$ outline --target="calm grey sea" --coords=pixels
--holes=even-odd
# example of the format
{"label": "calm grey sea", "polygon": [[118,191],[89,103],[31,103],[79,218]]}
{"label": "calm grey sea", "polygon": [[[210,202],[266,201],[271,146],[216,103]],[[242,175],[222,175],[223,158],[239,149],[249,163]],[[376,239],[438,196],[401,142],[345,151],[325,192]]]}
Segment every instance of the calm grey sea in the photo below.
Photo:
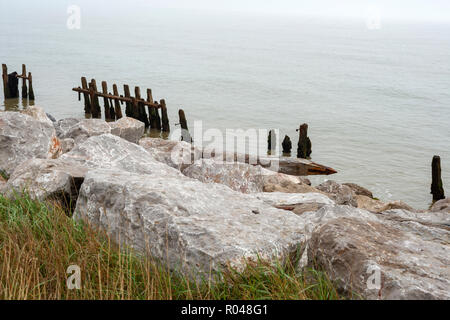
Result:
{"label": "calm grey sea", "polygon": [[[14,6],[0,0],[0,62],[8,64],[10,71],[19,71],[22,63],[26,63],[33,76],[37,104],[57,118],[83,116],[83,107],[71,88],[79,85],[81,76],[144,88],[152,88],[154,97],[166,99],[172,124],[176,121],[178,108],[184,107],[190,125],[195,120],[203,120],[203,128],[265,128],[277,128],[297,142],[296,128],[305,121],[310,125],[310,135],[313,145],[313,160],[337,169],[340,173],[329,178],[342,182],[354,182],[371,189],[378,198],[385,200],[402,200],[418,208],[426,208],[430,202],[431,158],[437,153],[442,159],[444,186],[450,195],[450,25],[383,21],[380,30],[368,30],[364,20],[335,20],[306,17],[261,16],[233,13],[204,13],[185,10],[152,9],[141,2],[128,6],[114,2],[100,11],[94,6],[82,6],[81,30],[69,30],[66,26],[67,1],[32,6],[26,1]],[[314,177],[313,182],[318,183],[328,177]]]}

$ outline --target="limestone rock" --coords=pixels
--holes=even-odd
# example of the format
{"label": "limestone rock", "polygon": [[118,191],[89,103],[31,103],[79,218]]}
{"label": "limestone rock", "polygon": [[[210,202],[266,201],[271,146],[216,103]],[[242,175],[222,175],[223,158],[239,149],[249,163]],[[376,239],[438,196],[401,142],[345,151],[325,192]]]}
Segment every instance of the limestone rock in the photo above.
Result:
{"label": "limestone rock", "polygon": [[68,152],[72,150],[74,148],[75,144],[75,140],[71,138],[68,138],[60,140],[61,147],[62,151],[63,154]]}
{"label": "limestone rock", "polygon": [[407,204],[402,201],[393,201],[386,203],[380,210],[379,212],[396,209],[401,209],[409,211],[415,211],[415,209],[411,207]]}
{"label": "limestone rock", "polygon": [[[434,216],[432,224],[429,217],[425,218],[426,214],[414,213],[398,210],[380,215],[373,214],[346,206],[333,207],[326,206],[315,213],[308,212],[302,215],[307,226],[311,226],[311,238],[308,244],[308,256],[309,266],[320,266],[337,285],[339,290],[353,293],[355,297],[367,299],[450,299],[450,228],[442,222],[440,216]],[[376,279],[376,270],[380,270],[379,287]]]}
{"label": "limestone rock", "polygon": [[145,124],[142,122],[133,118],[128,117],[124,117],[116,121],[108,123],[111,128],[111,133],[120,137],[128,141],[133,143],[137,143],[141,139],[144,134],[145,130]]}
{"label": "limestone rock", "polygon": [[351,188],[345,185],[338,184],[336,181],[329,180],[316,187],[317,189],[330,195],[330,196],[337,204],[342,205],[350,205],[357,208],[357,202],[354,198],[355,194]]}
{"label": "limestone rock", "polygon": [[258,256],[264,259],[284,259],[304,246],[305,237],[302,232],[303,228],[300,218],[293,213],[276,209],[250,195],[240,193],[220,184],[207,184],[182,176],[165,176],[156,172],[150,176],[143,174],[132,174],[124,171],[99,169],[89,171],[81,188],[75,213],[75,218],[88,220],[106,230],[112,238],[132,246],[139,251],[146,252],[166,263],[171,268],[186,272],[193,270],[208,273],[222,268],[228,263],[239,270],[244,268],[246,259],[256,260]]}
{"label": "limestone rock", "polygon": [[46,122],[39,121],[30,116],[16,112],[0,112],[0,170],[9,175],[14,171],[15,167],[25,160],[33,158],[57,158],[61,153],[61,149],[60,142],[56,135],[53,125]]}
{"label": "limestone rock", "polygon": [[53,123],[49,118],[45,112],[41,107],[35,106],[30,106],[25,109],[21,111],[20,112],[20,113],[28,115],[35,119],[35,120],[46,123],[50,125],[53,125]]}
{"label": "limestone rock", "polygon": [[12,197],[16,194],[20,194],[25,191],[34,199],[45,200],[57,200],[68,207],[75,202],[78,196],[78,191],[84,179],[87,169],[71,162],[65,161],[58,159],[31,159],[22,163],[17,167],[5,186],[5,196]]}
{"label": "limestone rock", "polygon": [[[76,144],[86,140],[88,138],[94,136],[99,136],[99,135],[111,133],[111,128],[107,122],[101,119],[84,119],[79,121],[67,129],[60,137],[62,139],[70,138],[74,139]],[[70,123],[68,120],[68,124]]]}
{"label": "limestone rock", "polygon": [[58,138],[62,138],[63,136],[67,136],[67,134],[68,130],[77,124],[81,121],[81,119],[71,118],[64,118],[53,123],[53,125],[56,131]]}
{"label": "limestone rock", "polygon": [[377,212],[382,212],[386,204],[379,200],[376,200],[364,195],[357,195],[353,197],[356,200],[357,204],[357,208],[358,208],[369,211],[379,213]]}
{"label": "limestone rock", "polygon": [[367,196],[365,197],[373,198],[373,196],[372,192],[365,188],[358,185],[354,183],[344,183],[343,185],[350,187],[355,194],[358,195]]}
{"label": "limestone rock", "polygon": [[431,209],[432,212],[438,212],[440,211],[450,213],[450,198],[446,198],[438,201],[435,203],[434,204]]}
{"label": "limestone rock", "polygon": [[184,175],[198,180],[205,183],[219,183],[227,186],[236,191],[244,193],[249,193],[262,192],[264,183],[263,184],[262,168],[243,163],[231,163],[229,164],[217,162],[211,159],[202,159],[197,161],[182,171]]}
{"label": "limestone rock", "polygon": [[142,147],[111,134],[105,134],[97,136],[92,136],[83,142],[78,144],[69,152],[61,156],[60,159],[70,161],[91,169],[94,168],[108,168],[126,171],[134,173],[151,174],[156,173],[162,176],[183,176],[180,172],[154,159],[151,154]]}
{"label": "limestone rock", "polygon": [[326,205],[323,204],[321,203],[312,202],[314,203],[307,203],[299,204],[295,205],[295,206],[292,212],[298,215],[301,215],[305,213],[306,212],[315,212],[319,210]]}
{"label": "limestone rock", "polygon": [[263,192],[265,193],[258,193],[254,194],[255,197],[263,201],[267,204],[281,209],[292,211],[297,205],[306,204],[334,205],[334,202],[330,198],[325,195],[317,193],[301,193],[297,194],[291,193],[283,193],[277,192],[269,193]]}
{"label": "limestone rock", "polygon": [[183,170],[192,164],[201,157],[202,152],[189,143],[182,141],[178,141],[166,140],[158,138],[142,138],[138,143],[153,156],[153,158],[157,160],[179,170]]}

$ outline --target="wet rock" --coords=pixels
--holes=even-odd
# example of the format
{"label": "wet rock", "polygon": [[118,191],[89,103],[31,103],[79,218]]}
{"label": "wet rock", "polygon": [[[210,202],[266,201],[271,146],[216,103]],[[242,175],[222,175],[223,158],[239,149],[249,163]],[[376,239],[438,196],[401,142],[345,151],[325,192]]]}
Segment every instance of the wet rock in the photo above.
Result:
{"label": "wet rock", "polygon": [[154,159],[153,156],[142,147],[111,134],[105,134],[97,136],[92,136],[83,142],[76,145],[70,152],[63,154],[60,159],[70,161],[91,169],[94,168],[108,168],[126,171],[134,173],[150,174],[157,173],[162,176],[183,176],[180,172]]}
{"label": "wet rock", "polygon": [[[70,127],[64,132],[60,136],[61,139],[72,138],[75,142],[77,144],[85,140],[90,137],[111,133],[111,128],[107,122],[101,119],[84,119],[79,121]],[[68,125],[71,121],[67,121]]]}
{"label": "wet rock", "polygon": [[343,185],[350,187],[355,194],[358,195],[367,196],[365,197],[373,198],[373,196],[372,192],[365,188],[358,185],[354,183],[344,183]]}
{"label": "wet rock", "polygon": [[450,213],[450,198],[446,198],[438,201],[435,203],[434,204],[431,209],[432,212],[441,212],[439,211]]}
{"label": "wet rock", "polygon": [[56,118],[54,118],[51,114],[47,113],[46,112],[46,116],[53,122],[51,123],[55,123],[57,121]]}
{"label": "wet rock", "polygon": [[20,113],[28,115],[35,119],[35,120],[46,123],[50,125],[53,125],[53,123],[48,117],[43,108],[36,106],[30,106],[25,109],[21,111],[20,112]]}
{"label": "wet rock", "polygon": [[65,161],[58,159],[30,159],[20,164],[15,170],[6,184],[5,189],[5,196],[9,197],[13,197],[17,194],[21,194],[25,191],[32,199],[47,200],[56,200],[69,210],[73,210],[78,195],[78,191],[84,179],[87,169],[72,162]]}
{"label": "wet rock", "polygon": [[172,268],[188,273],[193,270],[209,273],[225,267],[227,263],[239,270],[244,269],[246,259],[256,260],[258,256],[264,259],[284,259],[303,247],[305,238],[302,232],[303,228],[300,218],[293,213],[276,209],[251,195],[242,194],[220,184],[205,184],[181,175],[176,177],[163,175],[155,168],[150,176],[145,174],[134,174],[122,171],[101,169],[89,171],[81,188],[75,215],[76,219],[86,219],[106,230],[112,238],[132,246],[139,251],[148,252]]}
{"label": "wet rock", "polygon": [[46,122],[39,121],[30,116],[16,112],[0,112],[0,171],[4,171],[9,176],[19,164],[29,159],[36,158],[41,158],[45,159],[52,158],[57,158],[61,153],[61,149],[60,142],[56,135],[54,127]]}
{"label": "wet rock", "polygon": [[354,298],[373,299],[450,299],[450,247],[450,229],[443,225],[435,225],[415,219],[389,219],[382,215],[366,217],[367,214],[361,215],[361,210],[351,208],[347,206],[341,210],[355,211],[347,216],[334,212],[337,208],[325,207],[314,214],[305,213],[302,217],[306,215],[312,217],[321,215],[322,221],[317,220],[308,245],[308,259],[310,267],[321,267],[336,284],[338,289],[347,293],[352,293]]}
{"label": "wet rock", "polygon": [[354,198],[355,194],[351,188],[345,185],[338,184],[336,181],[329,180],[316,187],[317,189],[330,195],[331,199],[333,199],[337,204],[342,205],[350,205],[357,208],[357,202]]}
{"label": "wet rock", "polygon": [[145,124],[142,122],[133,118],[128,117],[124,117],[116,121],[108,123],[110,125],[112,134],[120,137],[128,141],[133,143],[137,143],[141,139],[144,134],[145,130]]}

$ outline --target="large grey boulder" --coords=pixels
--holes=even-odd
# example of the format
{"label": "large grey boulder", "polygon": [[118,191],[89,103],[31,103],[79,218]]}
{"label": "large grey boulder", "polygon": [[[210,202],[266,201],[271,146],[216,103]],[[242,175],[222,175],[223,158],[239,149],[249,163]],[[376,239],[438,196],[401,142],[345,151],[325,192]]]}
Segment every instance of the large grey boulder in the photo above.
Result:
{"label": "large grey boulder", "polygon": [[8,175],[12,174],[16,166],[28,159],[35,158],[41,158],[45,159],[56,158],[61,154],[61,149],[60,142],[56,135],[53,125],[46,122],[39,121],[28,115],[22,114],[18,112],[0,112],[0,171],[4,172]]}
{"label": "large grey boulder", "polygon": [[133,118],[128,117],[124,117],[116,121],[108,123],[111,128],[111,133],[133,143],[138,143],[144,134],[145,130],[145,124],[142,122]]}
{"label": "large grey boulder", "polygon": [[76,219],[86,219],[104,229],[116,240],[129,245],[142,252],[148,252],[172,268],[189,273],[199,271],[205,275],[225,267],[228,263],[240,271],[245,267],[247,259],[257,260],[258,256],[263,259],[283,259],[302,249],[305,243],[302,224],[300,218],[291,212],[276,209],[253,196],[240,193],[220,184],[207,184],[182,176],[166,176],[158,174],[132,174],[123,171],[98,169],[89,171],[81,188],[75,213]]}
{"label": "large grey boulder", "polygon": [[338,289],[364,299],[450,299],[450,229],[441,216],[429,217],[415,213],[409,213],[399,210],[377,215],[347,206],[327,206],[314,213],[306,213],[301,216],[310,228],[305,232],[312,231],[308,245],[308,266],[323,268],[332,281],[336,283]]}
{"label": "large grey boulder", "polygon": [[111,128],[109,124],[105,121],[101,119],[82,119],[75,123],[71,126],[67,128],[66,125],[69,126],[72,122],[72,120],[67,120],[64,124],[59,122],[59,127],[63,133],[59,137],[62,139],[70,138],[74,139],[75,143],[77,144],[84,141],[88,138],[94,136],[111,133]]}
{"label": "large grey boulder", "polygon": [[69,161],[88,168],[107,168],[126,171],[134,173],[151,174],[155,173],[161,176],[183,176],[179,171],[155,160],[143,147],[127,141],[117,136],[110,134],[105,134],[97,136],[92,136],[83,142],[78,144],[69,152],[61,156],[60,159]]}
{"label": "large grey boulder", "polygon": [[87,169],[72,162],[56,159],[30,159],[17,166],[7,183],[4,189],[5,196],[12,197],[25,191],[32,199],[46,200],[56,200],[69,207],[68,210],[75,203],[78,196],[78,191],[84,179]]}
{"label": "large grey boulder", "polygon": [[53,123],[53,125],[56,131],[58,138],[61,138],[65,136],[67,137],[68,135],[68,131],[82,120],[83,119],[73,118],[65,118],[57,121]]}

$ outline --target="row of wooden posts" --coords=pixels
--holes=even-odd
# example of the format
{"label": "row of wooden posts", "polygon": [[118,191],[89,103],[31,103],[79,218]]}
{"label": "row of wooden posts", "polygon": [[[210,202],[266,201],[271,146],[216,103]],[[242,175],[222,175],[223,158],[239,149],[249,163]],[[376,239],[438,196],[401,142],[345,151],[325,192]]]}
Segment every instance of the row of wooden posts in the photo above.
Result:
{"label": "row of wooden posts", "polygon": [[[34,100],[35,99],[32,82],[32,75],[29,71],[28,75],[27,73],[25,64],[22,65],[22,74],[19,75],[17,72],[15,72],[8,74],[7,65],[2,63],[2,78],[3,82],[4,94],[5,99],[18,98],[19,96],[19,84],[18,86],[19,79],[22,79],[22,89],[21,91],[22,95],[23,100],[27,98],[30,100]],[[26,85],[28,80],[28,86]]]}
{"label": "row of wooden posts", "polygon": [[[104,103],[104,115],[106,121],[112,121],[117,120],[123,117],[121,106],[125,103],[125,116],[134,118],[143,122],[147,128],[153,129],[164,132],[170,132],[170,127],[166,103],[162,98],[159,102],[153,100],[152,89],[146,89],[147,99],[142,98],[140,88],[136,86],[132,97],[129,85],[123,85],[124,95],[119,95],[118,86],[113,83],[112,90],[112,94],[108,89],[108,85],[106,81],[101,82],[102,91],[98,92],[96,80],[94,78],[88,83],[85,77],[81,77],[81,87],[71,89],[78,93],[79,100],[84,96],[84,109],[86,114],[90,114],[94,118],[102,118],[99,98],[102,98]],[[189,141],[191,140],[184,111],[180,108],[179,113],[179,122],[183,131],[182,140]],[[161,109],[161,115],[158,113]]]}

